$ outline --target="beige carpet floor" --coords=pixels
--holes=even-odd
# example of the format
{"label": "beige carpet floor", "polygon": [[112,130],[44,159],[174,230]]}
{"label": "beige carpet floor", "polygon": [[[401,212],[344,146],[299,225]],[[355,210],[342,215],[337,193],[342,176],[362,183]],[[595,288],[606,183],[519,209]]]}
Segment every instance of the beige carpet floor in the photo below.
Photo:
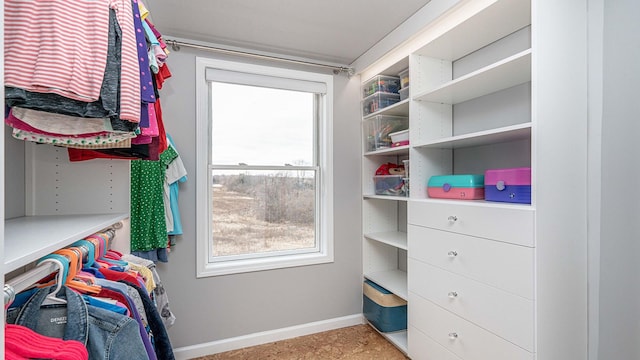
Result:
{"label": "beige carpet floor", "polygon": [[403,360],[408,359],[405,355],[368,325],[359,325],[266,344],[198,358],[196,360],[220,360],[224,359],[235,360],[247,359],[256,360],[268,359],[273,360],[356,360]]}

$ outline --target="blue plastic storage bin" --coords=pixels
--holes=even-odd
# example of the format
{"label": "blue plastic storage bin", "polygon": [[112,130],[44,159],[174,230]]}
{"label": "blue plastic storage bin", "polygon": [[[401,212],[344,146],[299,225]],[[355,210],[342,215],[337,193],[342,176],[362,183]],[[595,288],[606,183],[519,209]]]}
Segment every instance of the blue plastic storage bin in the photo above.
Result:
{"label": "blue plastic storage bin", "polygon": [[369,280],[365,280],[363,286],[363,312],[366,319],[377,329],[381,332],[393,332],[407,329],[407,302],[401,298],[373,282]]}

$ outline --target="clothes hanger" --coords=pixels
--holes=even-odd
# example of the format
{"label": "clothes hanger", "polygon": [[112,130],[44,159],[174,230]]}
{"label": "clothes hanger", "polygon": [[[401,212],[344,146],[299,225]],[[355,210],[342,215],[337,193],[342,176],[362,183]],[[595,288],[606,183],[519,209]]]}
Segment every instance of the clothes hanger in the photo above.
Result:
{"label": "clothes hanger", "polygon": [[96,257],[95,255],[96,251],[95,244],[87,240],[80,240],[75,242],[70,246],[81,248],[79,249],[83,250],[82,259],[84,266],[91,267],[95,261]]}
{"label": "clothes hanger", "polygon": [[48,262],[53,263],[58,266],[58,272],[56,276],[56,288],[50,293],[46,297],[42,303],[41,306],[60,304],[65,304],[68,302],[64,299],[58,298],[57,296],[66,281],[68,274],[69,267],[67,259],[60,255],[56,254],[50,254],[41,258],[37,263],[38,265],[44,263]]}
{"label": "clothes hanger", "polygon": [[127,262],[117,259],[109,258],[107,253],[109,248],[109,240],[111,237],[106,233],[97,233],[87,237],[87,240],[92,239],[98,241],[100,248],[100,255],[96,260],[104,264],[105,262],[109,266],[120,266],[124,267],[129,266]]}
{"label": "clothes hanger", "polygon": [[[85,277],[81,280],[78,275],[82,268],[82,251],[76,247],[68,247],[56,251],[53,253],[62,255],[70,259],[69,274],[66,280],[65,284],[71,288],[86,293],[96,294],[101,291],[101,287],[97,285],[93,282],[93,278],[89,277]],[[88,283],[82,280],[88,281]]]}

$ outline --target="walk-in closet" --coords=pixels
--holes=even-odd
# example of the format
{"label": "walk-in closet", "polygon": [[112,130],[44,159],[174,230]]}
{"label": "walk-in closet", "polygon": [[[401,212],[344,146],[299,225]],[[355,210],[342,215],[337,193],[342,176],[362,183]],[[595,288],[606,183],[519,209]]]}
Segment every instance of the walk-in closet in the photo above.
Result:
{"label": "walk-in closet", "polygon": [[640,176],[640,150],[634,145],[640,131],[638,91],[640,80],[640,3],[633,0],[440,0],[303,2],[292,0],[237,1],[99,0],[62,1],[4,0],[2,36],[5,119],[2,136],[4,221],[0,227],[0,254],[4,303],[1,355],[6,359],[246,359],[579,360],[640,359],[640,261],[640,198],[631,183]]}

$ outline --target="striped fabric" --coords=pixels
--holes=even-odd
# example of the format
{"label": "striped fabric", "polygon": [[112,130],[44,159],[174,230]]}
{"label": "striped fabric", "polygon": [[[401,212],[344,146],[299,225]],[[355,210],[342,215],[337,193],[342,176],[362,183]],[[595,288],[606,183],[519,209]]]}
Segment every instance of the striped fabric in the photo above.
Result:
{"label": "striped fabric", "polygon": [[110,7],[116,11],[117,19],[122,31],[121,74],[121,90],[120,119],[131,121],[136,123],[140,121],[140,71],[137,52],[136,38],[134,25],[132,4],[131,0],[109,0]]}
{"label": "striped fabric", "polygon": [[54,0],[44,1],[22,0],[5,0],[4,7],[5,86],[12,86],[35,92],[53,93],[73,99],[88,102],[97,100],[100,93],[106,62],[108,43],[109,17],[109,0]]}

